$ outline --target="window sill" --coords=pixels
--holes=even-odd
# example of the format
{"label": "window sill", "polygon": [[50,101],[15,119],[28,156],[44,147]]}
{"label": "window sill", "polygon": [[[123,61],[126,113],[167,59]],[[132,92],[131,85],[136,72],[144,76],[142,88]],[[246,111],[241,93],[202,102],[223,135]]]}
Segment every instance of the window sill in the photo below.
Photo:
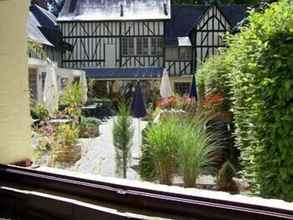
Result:
{"label": "window sill", "polygon": [[223,219],[227,220],[244,219],[293,219],[293,208],[292,204],[277,200],[268,200],[260,198],[237,195],[232,195],[228,193],[194,189],[186,189],[179,187],[162,185],[144,182],[133,181],[115,178],[96,176],[49,168],[40,168],[36,170],[11,166],[6,166],[0,165],[0,179],[6,183],[16,183],[20,185],[34,187],[61,193],[65,193],[83,198],[109,202],[115,204],[119,204],[144,210],[155,211],[168,214],[176,213],[178,215],[204,219]]}

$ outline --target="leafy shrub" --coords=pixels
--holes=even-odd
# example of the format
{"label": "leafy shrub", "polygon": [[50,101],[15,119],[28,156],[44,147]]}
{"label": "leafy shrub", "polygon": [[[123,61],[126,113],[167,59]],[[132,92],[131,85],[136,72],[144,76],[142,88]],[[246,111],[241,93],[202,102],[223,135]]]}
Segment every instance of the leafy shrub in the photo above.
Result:
{"label": "leafy shrub", "polygon": [[61,103],[64,105],[71,106],[69,105],[78,106],[82,105],[82,98],[83,92],[81,87],[79,83],[72,83],[74,84],[69,84],[65,89],[61,97]]}
{"label": "leafy shrub", "polygon": [[223,104],[221,108],[224,111],[229,111],[231,107],[231,86],[229,82],[229,77],[228,73],[229,73],[231,59],[230,61],[224,54],[219,54],[207,60],[207,62],[202,65],[197,74],[197,82],[199,90],[199,97],[201,101],[204,101],[206,94],[215,93],[219,93],[224,94]]}
{"label": "leafy shrub", "polygon": [[123,178],[127,178],[127,168],[129,160],[130,154],[131,141],[133,136],[132,121],[128,107],[124,104],[120,104],[118,109],[118,113],[117,117],[114,121],[113,130],[113,141],[114,145],[116,148],[116,154],[117,174],[121,174],[122,172]]}
{"label": "leafy shrub", "polygon": [[[293,126],[293,95],[292,91],[293,67],[293,4],[286,0],[282,0],[274,3],[264,11],[258,12],[252,11],[249,17],[249,25],[242,28],[240,33],[234,36],[231,36],[228,42],[229,48],[219,57],[224,57],[224,66],[227,70],[229,82],[230,90],[232,94],[233,110],[235,121],[235,135],[237,144],[240,146],[242,163],[244,171],[243,174],[252,182],[254,193],[267,197],[279,198],[293,201],[293,175],[292,171],[293,163],[293,156],[292,149],[293,138],[292,134]],[[215,72],[222,68],[216,64]]]}
{"label": "leafy shrub", "polygon": [[33,109],[32,111],[32,115],[37,118],[43,121],[48,119],[49,117],[49,113],[47,109],[40,103],[37,103]]}
{"label": "leafy shrub", "polygon": [[60,98],[61,106],[66,106],[65,110],[63,111],[67,112],[65,113],[72,117],[80,117],[81,113],[81,107],[83,103],[83,91],[81,85],[78,83],[72,83],[74,84],[69,84],[65,89],[61,97]]}
{"label": "leafy shrub", "polygon": [[222,166],[218,173],[217,177],[217,181],[218,189],[223,191],[234,192],[239,192],[238,186],[237,185],[233,178],[236,174],[235,170],[233,166],[230,161],[226,161]]}
{"label": "leafy shrub", "polygon": [[253,183],[255,192],[266,197],[273,197],[288,200],[293,200],[293,172],[292,174],[293,160],[292,148],[293,138],[292,134],[293,126],[293,95],[292,91],[293,67],[293,5],[288,1],[284,0],[274,4],[263,12],[253,12],[249,18],[250,25],[242,30],[241,34],[233,37],[230,42],[230,47],[229,56],[235,60],[231,74],[231,82],[234,98],[234,112],[235,116],[237,140],[242,150],[242,157],[245,167],[245,173]]}

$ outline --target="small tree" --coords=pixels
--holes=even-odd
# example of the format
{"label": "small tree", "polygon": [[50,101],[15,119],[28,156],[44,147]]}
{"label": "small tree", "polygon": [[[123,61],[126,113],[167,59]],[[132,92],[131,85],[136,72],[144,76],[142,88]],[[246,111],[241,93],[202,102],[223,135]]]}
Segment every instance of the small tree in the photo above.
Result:
{"label": "small tree", "polygon": [[124,104],[120,104],[118,110],[118,115],[116,119],[114,120],[113,133],[113,143],[116,149],[116,170],[117,174],[121,175],[122,172],[123,178],[127,178],[127,167],[129,162],[130,152],[131,145],[133,136],[132,119],[130,117],[130,113],[128,107]]}

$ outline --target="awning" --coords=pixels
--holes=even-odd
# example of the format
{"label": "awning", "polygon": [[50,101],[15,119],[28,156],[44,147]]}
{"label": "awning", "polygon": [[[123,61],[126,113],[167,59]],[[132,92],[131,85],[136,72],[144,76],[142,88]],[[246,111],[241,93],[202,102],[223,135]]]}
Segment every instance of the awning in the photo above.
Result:
{"label": "awning", "polygon": [[163,68],[158,68],[146,67],[144,68],[90,68],[84,69],[88,78],[99,79],[142,79],[149,78],[147,79],[154,78],[160,78],[163,71]]}
{"label": "awning", "polygon": [[177,37],[178,43],[179,48],[180,46],[184,46],[191,47],[192,45],[189,37],[188,36],[186,37]]}

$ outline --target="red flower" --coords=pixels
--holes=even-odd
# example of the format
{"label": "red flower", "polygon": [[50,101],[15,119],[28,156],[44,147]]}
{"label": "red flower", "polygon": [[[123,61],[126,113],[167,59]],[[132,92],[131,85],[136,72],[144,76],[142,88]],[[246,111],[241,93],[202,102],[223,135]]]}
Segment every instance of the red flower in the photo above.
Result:
{"label": "red flower", "polygon": [[208,108],[213,106],[218,105],[222,103],[224,98],[224,94],[221,92],[213,92],[209,94],[205,97],[205,98],[203,102],[203,107]]}

